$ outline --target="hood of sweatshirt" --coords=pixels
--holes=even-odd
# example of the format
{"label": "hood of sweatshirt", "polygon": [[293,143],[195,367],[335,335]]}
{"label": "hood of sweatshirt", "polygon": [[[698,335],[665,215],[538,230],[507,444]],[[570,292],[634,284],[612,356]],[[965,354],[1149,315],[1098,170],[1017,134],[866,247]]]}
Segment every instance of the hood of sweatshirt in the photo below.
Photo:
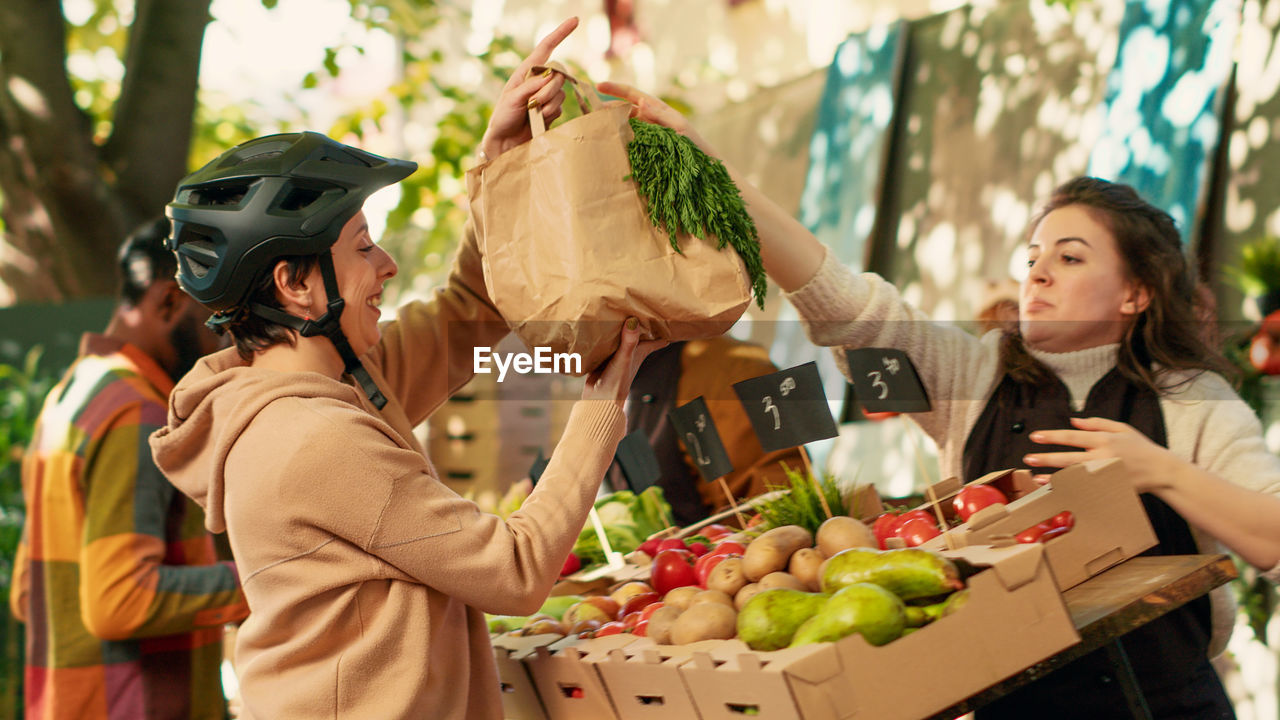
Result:
{"label": "hood of sweatshirt", "polygon": [[224,532],[226,528],[224,511],[225,467],[227,456],[236,441],[261,410],[274,401],[287,397],[327,397],[360,406],[359,393],[355,387],[314,372],[282,372],[251,367],[241,360],[235,348],[228,348],[201,359],[170,393],[167,426],[151,434],[150,443],[157,466],[177,488],[204,508],[207,528],[213,532]]}

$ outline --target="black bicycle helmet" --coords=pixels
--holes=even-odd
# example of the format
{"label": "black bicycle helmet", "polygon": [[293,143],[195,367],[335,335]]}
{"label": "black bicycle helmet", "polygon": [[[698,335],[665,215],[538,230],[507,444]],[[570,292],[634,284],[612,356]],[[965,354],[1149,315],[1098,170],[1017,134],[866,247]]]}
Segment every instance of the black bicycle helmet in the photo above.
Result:
{"label": "black bicycle helmet", "polygon": [[[244,310],[298,330],[302,336],[326,335],[334,344],[347,367],[379,408],[386,403],[354,354],[338,323],[344,306],[338,290],[330,250],[347,221],[357,213],[372,192],[404,179],[416,169],[416,163],[375,155],[312,132],[264,136],[232,148],[181,181],[165,213],[173,223],[169,247],[177,255],[179,284],[190,296],[215,313],[208,323],[217,327]],[[258,278],[286,256],[318,255],[328,300],[327,313],[314,320],[305,320],[263,304],[244,305]]]}
{"label": "black bicycle helmet", "polygon": [[410,161],[384,158],[338,142],[312,131],[261,137],[232,148],[181,181],[165,212],[172,222],[171,248],[178,256],[178,280],[186,292],[216,314],[240,307],[258,276],[282,257],[323,253],[333,245],[345,223],[360,210],[370,193],[408,177],[418,166]]}

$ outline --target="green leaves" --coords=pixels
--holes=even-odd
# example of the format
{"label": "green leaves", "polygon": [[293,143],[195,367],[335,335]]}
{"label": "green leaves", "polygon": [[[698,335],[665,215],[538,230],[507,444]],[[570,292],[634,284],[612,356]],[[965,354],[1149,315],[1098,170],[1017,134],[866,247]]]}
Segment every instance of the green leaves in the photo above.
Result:
{"label": "green leaves", "polygon": [[767,286],[755,224],[747,212],[739,191],[721,161],[708,156],[687,138],[671,129],[632,118],[630,122],[635,136],[628,146],[631,174],[646,202],[654,226],[668,233],[673,249],[680,253],[678,235],[684,233],[704,239],[715,235],[718,249],[731,244],[743,260],[749,275],[757,305],[763,308]]}
{"label": "green leaves", "polygon": [[833,476],[828,474],[819,479],[807,474],[790,468],[783,464],[789,483],[784,486],[769,486],[770,490],[786,489],[787,493],[761,505],[758,510],[769,528],[789,525],[799,525],[814,533],[828,518],[827,511],[828,507],[832,516],[848,515],[848,509]]}

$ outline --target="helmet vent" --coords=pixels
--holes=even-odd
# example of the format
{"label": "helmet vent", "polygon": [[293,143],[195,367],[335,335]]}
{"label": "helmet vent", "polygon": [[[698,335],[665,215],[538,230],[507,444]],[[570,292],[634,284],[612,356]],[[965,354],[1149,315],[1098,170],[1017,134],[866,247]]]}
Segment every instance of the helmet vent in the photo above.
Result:
{"label": "helmet vent", "polygon": [[192,239],[181,243],[179,247],[179,255],[188,274],[198,279],[203,279],[209,272],[213,266],[217,264],[218,256],[216,249],[213,243],[205,239]]}
{"label": "helmet vent", "polygon": [[295,186],[289,190],[287,194],[280,202],[279,208],[286,211],[295,211],[303,209],[314,203],[322,194],[320,190]]}
{"label": "helmet vent", "polygon": [[190,204],[200,206],[219,206],[238,205],[247,193],[249,188],[248,183],[238,183],[222,185],[201,187],[190,190],[188,197],[179,199]]}

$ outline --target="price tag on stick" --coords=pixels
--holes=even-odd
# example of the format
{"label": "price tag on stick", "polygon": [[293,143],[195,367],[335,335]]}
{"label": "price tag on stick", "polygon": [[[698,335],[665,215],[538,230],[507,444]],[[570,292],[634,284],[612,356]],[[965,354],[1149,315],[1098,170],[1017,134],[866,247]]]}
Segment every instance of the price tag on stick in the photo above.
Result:
{"label": "price tag on stick", "polygon": [[932,405],[909,357],[901,350],[889,348],[860,348],[846,351],[850,373],[850,378],[857,401],[869,412],[889,412],[908,413],[929,411]]}
{"label": "price tag on stick", "polygon": [[627,435],[620,441],[615,454],[615,460],[619,465],[631,491],[637,494],[652,486],[660,479],[662,474],[657,457],[643,430],[636,430]]}
{"label": "price tag on stick", "polygon": [[733,471],[733,466],[706,405],[704,398],[700,397],[670,412],[669,417],[678,437],[704,481],[711,482]]}
{"label": "price tag on stick", "polygon": [[528,472],[531,482],[535,487],[544,472],[550,460],[544,457],[543,451],[540,447],[533,463]]}
{"label": "price tag on stick", "polygon": [[736,383],[734,389],[743,405],[763,448],[767,452],[794,447],[812,441],[835,437],[838,433],[822,384],[816,363],[808,362],[789,369]]}

